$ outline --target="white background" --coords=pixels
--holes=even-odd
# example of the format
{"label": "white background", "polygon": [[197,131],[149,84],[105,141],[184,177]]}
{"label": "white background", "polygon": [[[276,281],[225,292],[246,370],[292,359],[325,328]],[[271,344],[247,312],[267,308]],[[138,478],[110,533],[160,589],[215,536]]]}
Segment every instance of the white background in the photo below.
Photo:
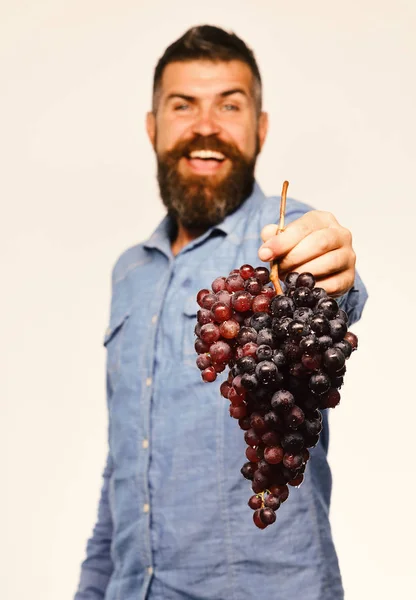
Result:
{"label": "white background", "polygon": [[144,116],[150,105],[153,69],[164,48],[193,24],[210,23],[232,29],[254,48],[264,78],[265,108],[270,112],[271,130],[256,173],[265,192],[279,195],[283,179],[290,180],[290,195],[332,213],[353,232],[359,268],[371,295],[362,321],[353,329],[360,337],[360,348],[350,361],[341,404],[331,415],[330,459],[334,480],[332,523],[348,600],[415,598],[414,437],[416,412],[413,385],[415,345],[414,203],[415,199],[415,13],[415,0],[288,1],[275,0],[190,2],[82,0],[0,1],[0,128],[1,366],[0,454],[2,461],[0,587],[3,600],[70,600],[74,592],[85,545],[95,518],[106,444],[103,335],[108,319],[111,267],[123,249],[149,236],[164,212],[157,196],[154,157],[144,131]]}

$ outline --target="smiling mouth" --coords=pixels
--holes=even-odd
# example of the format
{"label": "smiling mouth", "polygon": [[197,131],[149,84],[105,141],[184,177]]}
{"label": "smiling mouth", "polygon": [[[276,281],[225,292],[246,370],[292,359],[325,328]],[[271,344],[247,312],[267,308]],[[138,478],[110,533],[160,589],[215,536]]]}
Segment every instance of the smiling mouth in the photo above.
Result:
{"label": "smiling mouth", "polygon": [[188,167],[194,172],[200,174],[210,174],[215,173],[220,170],[224,163],[228,162],[226,156],[221,152],[210,150],[196,150],[191,152],[185,157]]}

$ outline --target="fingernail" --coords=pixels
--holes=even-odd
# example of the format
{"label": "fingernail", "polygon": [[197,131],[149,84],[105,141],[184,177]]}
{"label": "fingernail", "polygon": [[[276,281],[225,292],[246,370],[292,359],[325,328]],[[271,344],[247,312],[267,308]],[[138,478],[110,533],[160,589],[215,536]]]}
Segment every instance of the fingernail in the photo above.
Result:
{"label": "fingernail", "polygon": [[264,261],[270,260],[273,255],[273,253],[271,249],[267,247],[266,247],[259,249],[259,258]]}

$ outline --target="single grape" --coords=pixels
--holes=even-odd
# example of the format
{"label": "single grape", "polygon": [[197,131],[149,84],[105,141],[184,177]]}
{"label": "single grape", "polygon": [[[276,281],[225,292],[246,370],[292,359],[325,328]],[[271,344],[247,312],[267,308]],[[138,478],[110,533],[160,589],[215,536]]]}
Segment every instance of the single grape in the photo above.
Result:
{"label": "single grape", "polygon": [[309,381],[309,386],[312,391],[317,394],[322,394],[326,392],[330,389],[330,379],[328,375],[321,371],[312,374]]}
{"label": "single grape", "polygon": [[258,346],[256,343],[252,342],[247,342],[242,348],[244,357],[245,356],[250,356],[254,358],[256,357],[256,354]]}
{"label": "single grape", "polygon": [[229,275],[226,279],[226,290],[230,292],[236,292],[244,289],[244,280],[239,273],[234,273]]}
{"label": "single grape", "polygon": [[320,336],[329,334],[330,328],[328,319],[324,315],[316,315],[310,320],[309,325],[311,330],[316,336]]}
{"label": "single grape", "polygon": [[301,339],[299,343],[299,347],[305,354],[312,355],[316,354],[319,350],[319,346],[316,335],[312,333]]}
{"label": "single grape", "polygon": [[347,332],[347,325],[342,319],[336,318],[329,321],[330,330],[329,334],[334,342],[338,342],[342,340]]}
{"label": "single grape", "polygon": [[264,417],[261,414],[257,413],[252,413],[250,420],[251,426],[255,433],[259,435],[263,434],[267,430],[267,426],[265,423]]}
{"label": "single grape", "polygon": [[330,297],[326,297],[319,300],[316,306],[325,316],[329,320],[334,318],[337,313],[339,309],[338,304],[335,299]]}
{"label": "single grape", "polygon": [[245,290],[251,294],[251,295],[256,296],[261,293],[262,287],[263,287],[261,283],[257,278],[253,277],[246,280],[245,285]]}
{"label": "single grape", "polygon": [[280,426],[281,422],[281,420],[279,416],[273,411],[268,411],[265,415],[264,417],[266,425],[267,425],[268,429],[273,430]]}
{"label": "single grape", "polygon": [[210,346],[209,352],[213,362],[227,363],[231,359],[232,355],[232,350],[229,344],[224,341],[220,340]]}
{"label": "single grape", "polygon": [[280,499],[272,494],[268,494],[264,502],[264,504],[266,508],[270,508],[275,511],[279,508],[281,503]]}
{"label": "single grape", "polygon": [[[260,439],[253,427],[245,432],[244,437],[246,444],[250,446],[255,447],[259,445],[260,443]],[[250,419],[250,424],[251,422],[251,417]]]}
{"label": "single grape", "polygon": [[297,280],[299,276],[299,273],[295,272],[292,272],[288,274],[285,279],[285,283],[287,287],[293,287],[293,289],[296,285]]}
{"label": "single grape", "polygon": [[267,508],[260,509],[260,517],[261,521],[267,525],[269,525],[275,522],[276,520],[276,516],[275,511],[271,508],[265,507]]}
{"label": "single grape", "polygon": [[197,312],[197,320],[199,324],[203,325],[214,321],[214,316],[211,311],[211,310],[206,309],[202,308]]}
{"label": "single grape", "polygon": [[264,328],[270,328],[272,323],[272,318],[268,313],[264,312],[260,312],[258,313],[254,313],[250,320],[251,326],[258,332]]}
{"label": "single grape", "polygon": [[277,365],[278,369],[283,367],[285,366],[287,362],[284,353],[280,349],[278,350],[273,350],[272,361]]}
{"label": "single grape", "polygon": [[314,287],[312,290],[312,295],[314,299],[315,303],[316,306],[317,302],[323,298],[329,297],[326,291],[322,288],[318,287]]}
{"label": "single grape", "polygon": [[256,449],[250,446],[248,446],[245,453],[247,458],[250,462],[258,463],[260,459],[259,458],[257,454]]}
{"label": "single grape", "polygon": [[238,359],[236,364],[242,373],[252,373],[255,371],[256,365],[256,360],[251,356],[247,355],[242,357]]}
{"label": "single grape", "polygon": [[271,347],[269,345],[264,344],[260,345],[259,345],[256,351],[256,356],[258,361],[262,361],[271,359],[273,355],[273,351]]}
{"label": "single grape", "polygon": [[289,489],[286,484],[279,485],[275,484],[271,486],[270,485],[270,490],[271,494],[279,499],[282,504],[288,498],[289,494]]}
{"label": "single grape", "polygon": [[304,445],[304,438],[301,432],[297,431],[292,431],[292,432],[284,434],[281,439],[281,444],[285,452],[297,454],[303,449]]}
{"label": "single grape", "polygon": [[[280,443],[280,436],[275,432],[277,431],[266,431],[261,437],[262,442],[267,446],[271,447],[272,446],[278,446]],[[265,421],[265,425],[267,429],[268,425]]]}
{"label": "single grape", "polygon": [[307,287],[303,286],[301,287],[296,287],[296,288],[293,294],[293,299],[296,307],[310,307],[315,304],[315,300],[310,289]]}
{"label": "single grape", "polygon": [[304,479],[304,475],[302,473],[298,475],[293,479],[288,482],[288,484],[294,487],[299,487],[302,483]]}
{"label": "single grape", "polygon": [[254,297],[251,308],[254,313],[259,312],[268,312],[269,310],[270,305],[271,301],[271,298],[266,295],[262,293],[260,293],[260,294]]}
{"label": "single grape", "polygon": [[228,395],[230,388],[231,390],[231,384],[227,381],[225,381],[221,383],[220,388],[220,392],[223,397],[228,399]]}
{"label": "single grape", "polygon": [[263,328],[258,332],[257,337],[256,343],[260,346],[261,345],[267,345],[271,347],[273,350],[276,346],[276,342],[277,343],[276,337],[273,332],[270,328]]}
{"label": "single grape", "polygon": [[323,335],[319,337],[318,338],[318,342],[319,350],[322,354],[323,353],[331,347],[332,347],[333,341],[330,335]]}
{"label": "single grape", "polygon": [[281,341],[287,339],[289,334],[288,333],[288,327],[292,320],[292,317],[284,317],[280,318],[273,318],[272,323],[272,330],[277,340]]}
{"label": "single grape", "polygon": [[261,290],[261,294],[266,296],[272,300],[276,295],[274,288],[268,285],[264,285]]}
{"label": "single grape", "polygon": [[326,350],[323,355],[323,363],[328,373],[332,374],[340,370],[345,364],[345,357],[341,349],[333,347]]}
{"label": "single grape", "polygon": [[319,369],[321,365],[322,359],[322,355],[320,354],[316,354],[310,355],[305,353],[302,357],[302,363],[305,368],[311,371],[313,371]]}
{"label": "single grape", "polygon": [[283,458],[284,452],[283,448],[280,446],[273,446],[269,447],[266,447],[264,453],[264,459],[270,464],[277,464],[281,462],[282,462]]}
{"label": "single grape", "polygon": [[348,327],[348,321],[349,321],[347,313],[343,309],[339,309],[336,315],[335,314],[335,318],[339,318],[345,322]]}
{"label": "single grape", "polygon": [[[264,458],[260,458],[258,462],[258,470],[264,475],[268,478],[270,478],[273,474],[273,466],[267,462]],[[263,451],[263,455],[264,457],[264,453]]]}
{"label": "single grape", "polygon": [[205,354],[200,354],[197,358],[196,363],[199,369],[202,370],[206,369],[208,367],[212,366],[211,356],[207,353],[203,353]]}
{"label": "single grape", "polygon": [[232,294],[231,294],[226,290],[221,290],[215,294],[216,298],[216,301],[221,302],[227,305],[227,306],[231,306]]}
{"label": "single grape", "polygon": [[211,286],[214,293],[217,293],[222,290],[225,290],[226,284],[226,278],[224,277],[218,277],[213,281]]}
{"label": "single grape", "polygon": [[255,390],[258,386],[259,384],[256,375],[253,373],[244,373],[242,377],[242,384],[246,389],[251,391]]}
{"label": "single grape", "polygon": [[302,307],[296,309],[293,314],[293,318],[298,321],[301,321],[306,323],[313,317],[314,313],[312,309],[308,307]]}
{"label": "single grape", "polygon": [[254,269],[254,275],[263,285],[269,282],[269,278],[270,274],[269,270],[265,267],[261,266]]}
{"label": "single grape", "polygon": [[256,526],[260,529],[264,529],[268,526],[261,520],[260,515],[260,510],[262,509],[257,509],[259,510],[255,510],[253,514],[253,521]]}
{"label": "single grape", "polygon": [[203,296],[202,301],[202,307],[206,309],[210,310],[215,302],[217,301],[217,296],[213,293],[211,292]]}
{"label": "single grape", "polygon": [[224,338],[228,339],[232,339],[236,337],[240,329],[240,325],[237,321],[233,319],[229,319],[221,323],[219,327],[219,332]]}
{"label": "single grape", "polygon": [[255,272],[254,268],[250,265],[246,264],[241,267],[240,266],[239,272],[241,276],[244,280],[246,280],[253,277]]}
{"label": "single grape", "polygon": [[203,289],[198,292],[196,299],[199,306],[203,307],[203,299],[206,295],[210,294],[210,290],[206,289]]}
{"label": "single grape", "polygon": [[303,273],[302,273],[297,277],[296,284],[295,284],[297,288],[301,287],[305,287],[311,289],[315,286],[315,279],[314,277],[311,273],[305,272]]}
{"label": "single grape", "polygon": [[235,293],[232,298],[232,305],[234,309],[239,312],[245,312],[250,310],[253,300],[253,296],[248,292],[243,290]]}
{"label": "single grape", "polygon": [[242,430],[246,431],[250,429],[251,427],[250,421],[250,417],[249,416],[245,416],[239,419],[239,425]]}
{"label": "single grape", "polygon": [[273,409],[280,411],[288,411],[294,406],[295,402],[293,394],[287,390],[281,389],[274,393],[271,400],[271,405]]}
{"label": "single grape", "polygon": [[297,454],[285,453],[283,457],[283,465],[287,468],[292,470],[296,470],[300,468],[303,463],[303,458],[302,454]]}
{"label": "single grape", "polygon": [[302,430],[308,438],[318,435],[321,432],[322,428],[322,424],[320,420],[321,419],[318,419],[306,418],[303,423],[302,426]]}
{"label": "single grape", "polygon": [[338,390],[333,388],[331,388],[323,401],[322,400],[321,408],[334,408],[339,404],[340,400],[340,394]]}
{"label": "single grape", "polygon": [[246,462],[243,466],[240,471],[243,476],[248,480],[252,480],[254,476],[254,474],[257,468],[256,464],[251,462]]}
{"label": "single grape", "polygon": [[346,340],[344,339],[339,342],[335,343],[334,346],[335,348],[339,348],[343,353],[347,360],[350,356],[353,350],[351,344]]}
{"label": "single grape", "polygon": [[285,414],[284,419],[286,426],[290,429],[296,429],[301,426],[305,419],[304,413],[300,407],[295,405]]}
{"label": "single grape", "polygon": [[202,326],[200,334],[201,340],[210,345],[217,341],[220,337],[220,328],[216,324],[212,323],[207,323]]}
{"label": "single grape", "polygon": [[262,508],[262,504],[263,504],[261,497],[257,495],[252,495],[254,496],[251,496],[248,502],[248,506],[254,510],[256,510]]}
{"label": "single grape", "polygon": [[216,301],[213,305],[210,312],[212,316],[211,320],[215,320],[218,324],[229,319],[232,317],[232,310],[230,306],[225,303],[220,301]]}
{"label": "single grape", "polygon": [[206,368],[201,372],[202,379],[206,382],[211,382],[215,380],[217,376],[217,374],[214,367],[210,366]]}
{"label": "single grape", "polygon": [[295,309],[295,305],[292,299],[286,296],[282,295],[278,295],[271,301],[270,308],[272,315],[277,318],[288,317],[292,317]]}
{"label": "single grape", "polygon": [[356,335],[349,331],[345,334],[344,339],[345,340],[351,344],[353,350],[356,350],[358,346],[358,339]]}
{"label": "single grape", "polygon": [[278,371],[276,365],[271,361],[267,360],[263,360],[256,365],[255,373],[259,382],[264,385],[268,385],[276,381]]}
{"label": "single grape", "polygon": [[243,404],[244,405],[236,406],[232,404],[229,407],[229,412],[230,416],[234,418],[239,420],[247,415],[247,406]]}
{"label": "single grape", "polygon": [[292,320],[288,325],[288,331],[289,339],[293,340],[299,343],[302,337],[306,336],[310,333],[310,329],[309,325],[305,322],[300,320]]}

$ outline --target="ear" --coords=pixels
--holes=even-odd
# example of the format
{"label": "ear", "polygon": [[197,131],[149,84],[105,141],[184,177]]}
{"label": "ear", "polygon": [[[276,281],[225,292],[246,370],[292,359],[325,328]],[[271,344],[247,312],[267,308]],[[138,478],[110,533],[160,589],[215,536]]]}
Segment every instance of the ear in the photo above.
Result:
{"label": "ear", "polygon": [[149,139],[154,149],[155,149],[156,131],[156,121],[155,116],[152,112],[148,112],[146,115],[146,128]]}
{"label": "ear", "polygon": [[264,112],[261,112],[259,117],[258,124],[258,135],[260,148],[260,152],[261,150],[265,141],[267,135],[268,129],[269,120],[268,119],[268,113]]}

